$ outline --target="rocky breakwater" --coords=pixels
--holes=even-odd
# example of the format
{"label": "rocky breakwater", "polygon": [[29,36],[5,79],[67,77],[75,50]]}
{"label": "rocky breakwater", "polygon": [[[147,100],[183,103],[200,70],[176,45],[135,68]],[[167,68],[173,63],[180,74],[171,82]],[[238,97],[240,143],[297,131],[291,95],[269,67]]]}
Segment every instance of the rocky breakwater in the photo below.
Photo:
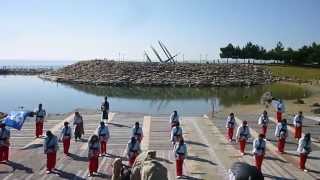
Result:
{"label": "rocky breakwater", "polygon": [[87,84],[102,85],[130,86],[134,85],[143,86],[181,86],[192,87],[215,86],[249,86],[254,85],[267,84],[272,82],[272,75],[270,71],[262,66],[259,66],[251,64],[207,64],[185,63],[170,64],[158,63],[132,62],[121,62],[98,60],[93,60],[89,61],[82,61],[65,67],[60,69],[42,74],[40,77],[51,80],[62,82]]}

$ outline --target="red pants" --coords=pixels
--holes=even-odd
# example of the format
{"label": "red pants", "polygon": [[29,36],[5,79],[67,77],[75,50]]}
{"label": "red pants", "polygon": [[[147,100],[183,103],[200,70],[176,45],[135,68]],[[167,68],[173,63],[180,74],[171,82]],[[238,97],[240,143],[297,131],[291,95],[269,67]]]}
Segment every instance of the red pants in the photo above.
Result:
{"label": "red pants", "polygon": [[135,160],[138,155],[139,154],[135,153],[129,158],[129,166],[132,167],[132,165],[133,165]]}
{"label": "red pants", "polygon": [[55,168],[56,162],[56,152],[51,152],[47,153],[47,170],[51,171],[51,170]]}
{"label": "red pants", "polygon": [[8,161],[9,153],[9,147],[3,146],[2,146],[0,148],[0,162],[3,161]]}
{"label": "red pants", "polygon": [[43,132],[43,122],[36,122],[36,133],[35,131],[36,137],[38,137],[42,136]]}
{"label": "red pants", "polygon": [[239,139],[240,148],[240,152],[243,153],[244,153],[245,149],[246,142],[245,138],[244,141],[242,138],[240,141]]}
{"label": "red pants", "polygon": [[302,127],[301,126],[299,127],[295,127],[295,133],[294,137],[297,138],[299,138],[300,140],[302,132]]}
{"label": "red pants", "polygon": [[284,152],[284,150],[286,139],[284,138],[280,138],[278,141],[278,145],[277,143],[278,147],[278,151],[282,153]]}
{"label": "red pants", "polygon": [[228,140],[232,140],[233,136],[234,128],[228,128],[227,132]]}
{"label": "red pants", "polygon": [[266,136],[267,128],[267,126],[262,126],[261,131],[261,133],[265,136]]}
{"label": "red pants", "polygon": [[98,170],[98,162],[99,164],[98,160],[98,156],[95,156],[89,159],[89,173],[92,174],[94,173],[92,172],[97,172]]}
{"label": "red pants", "polygon": [[281,122],[282,118],[282,112],[277,111],[276,114],[276,118],[278,123]]}
{"label": "red pants", "polygon": [[308,155],[304,153],[300,153],[300,169],[304,169],[303,170],[305,169],[305,165]]}
{"label": "red pants", "polygon": [[106,154],[107,144],[105,141],[100,141],[100,154]]}
{"label": "red pants", "polygon": [[182,176],[183,174],[183,163],[184,159],[183,158],[179,158],[177,159],[176,160],[176,175],[178,176]]}
{"label": "red pants", "polygon": [[255,160],[256,166],[259,171],[261,171],[261,168],[264,157],[263,153],[262,155],[255,155]]}
{"label": "red pants", "polygon": [[70,142],[71,138],[67,138],[63,139],[63,142],[64,154],[69,154],[69,152]]}

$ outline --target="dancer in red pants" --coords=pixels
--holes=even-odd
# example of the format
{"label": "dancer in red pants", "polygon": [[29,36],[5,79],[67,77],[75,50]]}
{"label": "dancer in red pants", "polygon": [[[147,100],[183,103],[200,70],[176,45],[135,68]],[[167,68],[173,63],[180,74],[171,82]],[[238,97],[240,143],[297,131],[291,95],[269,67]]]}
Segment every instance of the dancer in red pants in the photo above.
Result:
{"label": "dancer in red pants", "polygon": [[44,143],[44,152],[47,156],[47,169],[46,173],[48,174],[52,172],[52,171],[55,167],[56,163],[56,153],[58,149],[58,138],[54,135],[53,135],[51,131],[47,131],[46,134],[47,136]]}
{"label": "dancer in red pants", "polygon": [[299,111],[299,112],[294,118],[294,119],[293,123],[295,128],[295,132],[294,136],[298,141],[301,137],[302,131],[302,126],[303,122],[302,124],[304,118],[302,112],[303,111]]}
{"label": "dancer in red pants", "polygon": [[269,120],[268,116],[267,111],[264,111],[262,115],[259,117],[258,124],[261,125],[261,135],[262,133],[265,137],[266,136],[267,128],[269,121]]}
{"label": "dancer in red pants", "polygon": [[136,158],[141,152],[140,144],[139,141],[137,141],[135,137],[131,137],[131,140],[128,142],[127,146],[127,150],[126,150],[129,161],[129,166],[132,167],[132,165],[133,165]]}
{"label": "dancer in red pants", "polygon": [[88,148],[89,148],[88,152],[89,166],[88,164],[89,172],[88,177],[89,175],[89,177],[94,175],[94,173],[97,173],[98,169],[98,163],[99,165],[98,157],[99,159],[100,146],[99,139],[97,135],[93,135],[90,139],[88,143]]}
{"label": "dancer in red pants", "polygon": [[260,133],[258,138],[254,140],[253,145],[253,152],[255,159],[256,166],[259,171],[261,171],[261,168],[265,153],[266,145],[266,141],[263,139],[265,138],[264,134]]}
{"label": "dancer in red pants", "polygon": [[227,137],[229,142],[231,142],[233,138],[233,134],[235,125],[235,120],[234,113],[230,113],[230,114],[227,118],[226,124],[227,132]]}
{"label": "dancer in red pants", "polygon": [[309,155],[312,150],[311,149],[311,137],[310,133],[306,133],[304,137],[299,140],[298,150],[297,148],[298,153],[300,153],[300,169],[305,171],[306,173],[307,171],[306,167],[305,169],[305,164],[307,160],[308,155]]}
{"label": "dancer in red pants", "polygon": [[103,121],[100,122],[100,128],[99,126],[98,131],[100,146],[100,154],[101,156],[106,154],[107,150],[107,143],[110,136],[108,125],[107,127]]}
{"label": "dancer in red pants", "polygon": [[284,113],[284,105],[282,100],[280,99],[278,104],[277,105],[277,109],[276,107],[277,111],[276,114],[276,118],[278,123],[281,122],[282,118],[282,114]]}
{"label": "dancer in red pants", "polygon": [[251,136],[249,128],[247,124],[247,121],[243,121],[242,125],[238,127],[237,131],[236,138],[240,145],[240,151],[241,155],[244,155],[246,142],[247,142],[248,138],[252,137]]}
{"label": "dancer in red pants", "polygon": [[5,126],[7,125],[0,123],[0,162],[4,161],[8,161],[9,154],[10,138],[10,130],[8,130]]}
{"label": "dancer in red pants", "polygon": [[41,137],[43,134],[43,129],[44,119],[46,115],[46,111],[42,108],[42,104],[39,104],[38,106],[38,110],[35,111],[36,117],[36,129],[35,133],[36,137],[37,138]]}
{"label": "dancer in red pants", "polygon": [[64,128],[62,130],[60,137],[60,141],[64,142],[63,143],[64,153],[65,155],[69,155],[69,150],[71,138],[72,134],[71,136],[72,131],[70,126],[69,128],[69,122],[64,122]]}
{"label": "dancer in red pants", "polygon": [[175,144],[174,149],[176,161],[176,171],[177,179],[181,178],[183,175],[183,164],[185,157],[186,159],[187,153],[187,147],[185,143],[184,142],[183,138],[180,138],[180,139],[179,143]]}
{"label": "dancer in red pants", "polygon": [[75,140],[76,142],[79,138],[80,141],[83,134],[84,136],[84,130],[83,119],[79,112],[77,110],[74,115],[74,119],[73,123],[74,127],[75,125],[74,130],[75,128],[74,132]]}
{"label": "dancer in red pants", "polygon": [[278,152],[283,153],[284,153],[284,149],[287,136],[288,136],[287,127],[287,120],[285,119],[283,119],[280,124],[279,122],[276,127],[275,135],[278,139]]}
{"label": "dancer in red pants", "polygon": [[133,126],[131,136],[136,138],[139,142],[140,144],[143,138],[143,132],[141,127],[140,126],[139,122],[136,122],[134,128]]}

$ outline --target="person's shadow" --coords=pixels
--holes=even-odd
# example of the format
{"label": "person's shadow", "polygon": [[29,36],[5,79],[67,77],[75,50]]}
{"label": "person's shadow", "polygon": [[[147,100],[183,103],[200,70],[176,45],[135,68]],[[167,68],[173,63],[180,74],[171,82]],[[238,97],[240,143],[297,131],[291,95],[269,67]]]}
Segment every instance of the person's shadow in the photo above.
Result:
{"label": "person's shadow", "polygon": [[80,177],[72,173],[67,172],[57,169],[55,169],[53,173],[58,175],[60,178],[65,179],[72,179],[81,180],[85,180],[85,178]]}
{"label": "person's shadow", "polygon": [[187,160],[191,160],[205,163],[209,163],[208,164],[216,166],[217,164],[209,160],[201,158],[197,156],[187,156],[186,158]]}
{"label": "person's shadow", "polygon": [[113,122],[109,123],[108,124],[108,125],[112,125],[118,127],[123,127],[132,128],[132,127],[125,125],[117,123],[111,123]]}
{"label": "person's shadow", "polygon": [[6,162],[8,163],[3,163],[1,164],[5,164],[11,167],[13,169],[10,171],[0,171],[0,173],[12,173],[17,170],[25,171],[25,172],[29,174],[33,173],[33,169],[25,166],[22,164],[11,161]]}
{"label": "person's shadow", "polygon": [[75,154],[69,153],[69,155],[68,156],[73,159],[73,160],[78,161],[88,162],[88,157],[87,156],[81,157],[83,156],[79,156]]}

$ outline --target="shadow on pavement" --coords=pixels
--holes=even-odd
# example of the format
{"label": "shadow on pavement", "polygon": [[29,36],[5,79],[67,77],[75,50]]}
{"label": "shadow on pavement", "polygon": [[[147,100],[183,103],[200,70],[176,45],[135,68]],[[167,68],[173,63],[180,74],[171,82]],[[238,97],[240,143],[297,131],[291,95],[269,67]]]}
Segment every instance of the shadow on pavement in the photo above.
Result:
{"label": "shadow on pavement", "polygon": [[88,139],[85,139],[81,138],[80,142],[88,142]]}
{"label": "shadow on pavement", "polygon": [[[287,163],[287,162],[281,159],[276,157],[266,156],[265,155],[264,159],[269,160],[278,161],[282,163]],[[245,153],[245,155],[248,155],[253,157],[254,156],[253,153]]]}
{"label": "shadow on pavement", "polygon": [[154,158],[159,161],[161,161],[169,164],[173,164],[173,162],[167,159],[159,157]]}
{"label": "shadow on pavement", "polygon": [[217,165],[217,164],[209,160],[197,157],[198,156],[187,156],[187,158],[185,159],[196,161],[203,162],[213,165]]}
{"label": "shadow on pavement", "polygon": [[270,160],[278,161],[282,163],[287,163],[287,162],[279,158],[269,156],[265,156],[265,159]]}
{"label": "shadow on pavement", "polygon": [[108,174],[103,173],[99,173],[96,175],[93,176],[96,177],[100,177],[104,179],[111,179],[112,176]]}
{"label": "shadow on pavement", "polygon": [[295,179],[288,178],[276,176],[267,174],[263,174],[263,176],[269,178],[277,180],[297,180]]}
{"label": "shadow on pavement", "polygon": [[[297,145],[297,143],[295,142],[290,141],[286,141],[286,144],[290,144]],[[278,141],[279,140],[269,139],[270,142],[277,143]]]}
{"label": "shadow on pavement", "polygon": [[53,173],[58,175],[60,178],[65,179],[72,179],[81,180],[85,180],[85,178],[80,177],[72,173],[67,172],[57,169],[55,169],[55,171]]}
{"label": "shadow on pavement", "polygon": [[34,149],[38,148],[43,147],[43,146],[42,142],[41,144],[33,144],[25,148],[22,148],[22,150]]}
{"label": "shadow on pavement", "polygon": [[33,169],[25,166],[22,164],[11,161],[8,161],[6,164],[12,168],[12,172],[11,173],[17,170],[25,171],[27,173],[33,173]]}
{"label": "shadow on pavement", "polygon": [[115,123],[108,123],[108,125],[112,125],[118,127],[122,127],[133,128],[131,127],[126,125]]}
{"label": "shadow on pavement", "polygon": [[69,153],[69,155],[68,156],[74,160],[79,161],[87,162],[88,161],[88,157],[84,156],[86,157],[82,157],[75,154]]}
{"label": "shadow on pavement", "polygon": [[[290,152],[286,152],[286,154],[298,157],[300,157],[300,155],[295,153]],[[320,160],[320,157],[310,156],[308,156],[308,159],[319,160]]]}
{"label": "shadow on pavement", "polygon": [[198,142],[185,140],[186,145],[187,144],[196,145],[204,147],[208,147],[208,145],[201,143]]}
{"label": "shadow on pavement", "polygon": [[108,153],[107,152],[106,157],[113,158],[111,159],[119,158],[123,160],[128,160],[127,157],[117,155],[113,155],[113,154]]}
{"label": "shadow on pavement", "polygon": [[318,170],[308,169],[308,171],[316,174],[320,174],[320,171]]}
{"label": "shadow on pavement", "polygon": [[190,176],[185,175],[181,177],[183,178],[182,179],[196,180],[203,180],[203,179]]}

